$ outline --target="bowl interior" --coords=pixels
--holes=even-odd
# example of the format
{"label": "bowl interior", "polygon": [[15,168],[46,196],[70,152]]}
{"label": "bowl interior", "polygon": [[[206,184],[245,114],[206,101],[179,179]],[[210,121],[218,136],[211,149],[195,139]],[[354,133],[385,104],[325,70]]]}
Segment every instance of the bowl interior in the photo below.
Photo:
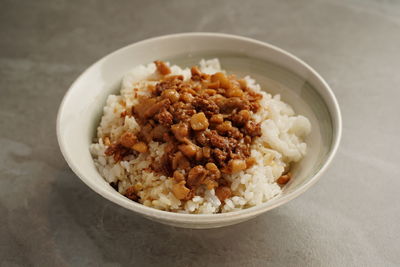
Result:
{"label": "bowl interior", "polygon": [[[283,100],[291,105],[297,114],[302,114],[310,119],[312,126],[312,133],[307,137],[308,151],[306,156],[300,163],[293,166],[294,179],[284,188],[283,198],[307,184],[324,165],[332,152],[332,148],[337,138],[337,119],[334,115],[336,111],[330,93],[326,91],[326,86],[318,76],[295,59],[281,51],[258,42],[230,36],[200,35],[176,35],[152,39],[129,46],[110,54],[93,65],[78,78],[67,93],[60,108],[57,127],[60,146],[64,156],[72,169],[90,187],[105,197],[125,207],[154,218],[162,217],[159,212],[130,201],[118,193],[104,181],[95,168],[92,158],[89,152],[89,147],[96,132],[107,96],[118,93],[122,76],[136,65],[149,63],[157,59],[166,60],[181,66],[190,66],[198,63],[200,59],[219,58],[224,69],[239,76],[250,75],[261,85],[263,89],[272,94],[280,94]],[[279,199],[264,204],[264,210],[274,206]],[[174,220],[179,220],[178,215]]]}

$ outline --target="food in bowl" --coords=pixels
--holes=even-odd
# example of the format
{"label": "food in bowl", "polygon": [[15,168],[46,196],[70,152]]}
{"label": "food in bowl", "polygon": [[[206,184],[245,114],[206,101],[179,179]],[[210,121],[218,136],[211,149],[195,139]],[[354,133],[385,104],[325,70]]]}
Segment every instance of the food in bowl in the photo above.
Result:
{"label": "food in bowl", "polygon": [[218,59],[200,60],[199,66],[184,68],[161,61],[138,66],[123,77],[120,95],[109,95],[94,143],[89,147],[97,168],[106,181],[119,192],[128,198],[149,207],[172,212],[202,214],[219,213],[239,210],[260,204],[280,195],[283,187],[292,177],[290,172],[292,164],[301,160],[306,155],[307,145],[304,140],[311,130],[311,125],[308,119],[301,115],[296,115],[292,108],[281,100],[279,95],[273,96],[267,93],[249,76],[239,78],[222,70]]}

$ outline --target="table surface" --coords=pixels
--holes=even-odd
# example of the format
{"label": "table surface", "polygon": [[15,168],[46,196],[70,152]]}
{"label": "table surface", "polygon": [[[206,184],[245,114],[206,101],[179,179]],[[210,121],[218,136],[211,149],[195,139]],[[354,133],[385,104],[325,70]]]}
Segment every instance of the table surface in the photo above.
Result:
{"label": "table surface", "polygon": [[[400,167],[400,103],[400,2],[396,1],[238,1],[79,1],[2,1],[0,5],[0,261],[0,266],[121,266],[125,265],[148,266],[318,266],[395,266],[400,264]],[[68,87],[81,72],[100,57],[120,47],[150,37],[171,33],[205,31],[231,33],[255,38],[278,46],[298,56],[319,71],[332,87],[342,108],[344,132],[340,149],[330,168],[316,185],[299,198],[252,220],[235,226],[211,230],[178,229],[146,220],[100,197],[80,181],[68,167],[61,154],[56,140],[55,123],[58,106]]]}

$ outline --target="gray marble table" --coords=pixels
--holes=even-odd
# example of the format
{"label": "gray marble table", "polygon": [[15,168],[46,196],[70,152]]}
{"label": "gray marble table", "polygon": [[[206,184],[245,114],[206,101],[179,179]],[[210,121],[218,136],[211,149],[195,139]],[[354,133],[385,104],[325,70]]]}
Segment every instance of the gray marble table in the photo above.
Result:
{"label": "gray marble table", "polygon": [[[0,266],[268,266],[395,266],[400,264],[400,2],[396,1],[326,1],[322,0],[290,1],[81,1],[48,0],[23,1],[0,0]],[[344,129],[341,147],[331,167],[317,185],[299,198],[251,221],[234,226],[215,230],[192,230],[169,227],[146,220],[105,200],[82,183],[67,166],[58,148],[55,131],[56,112],[64,93],[76,77],[95,60],[120,47],[153,36],[188,31],[206,31],[232,33],[251,37],[277,45],[297,55],[318,70],[332,86],[343,111]]]}

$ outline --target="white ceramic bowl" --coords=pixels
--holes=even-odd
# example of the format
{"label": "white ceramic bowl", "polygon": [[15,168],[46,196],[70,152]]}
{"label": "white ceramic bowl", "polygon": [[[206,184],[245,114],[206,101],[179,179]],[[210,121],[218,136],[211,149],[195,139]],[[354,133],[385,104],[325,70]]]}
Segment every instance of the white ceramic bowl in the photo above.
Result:
{"label": "white ceramic bowl", "polygon": [[[155,221],[180,227],[197,228],[212,228],[234,224],[247,220],[290,201],[304,192],[316,182],[329,165],[338,147],[341,136],[341,117],[339,107],[334,95],[328,85],[319,74],[301,60],[277,47],[252,39],[232,35],[211,33],[186,33],[163,36],[141,41],[118,50],[104,57],[90,67],[71,85],[60,106],[57,121],[57,137],[63,156],[77,176],[92,189],[110,201]],[[136,65],[149,63],[157,59],[166,60],[174,64],[189,66],[198,63],[199,59],[217,57],[221,60],[223,68],[230,72],[245,75],[252,75],[268,92],[281,94],[283,100],[292,105],[297,113],[307,116],[312,123],[312,132],[307,140],[308,152],[305,158],[295,166],[293,172],[295,177],[284,189],[282,196],[261,205],[235,212],[220,214],[180,214],[153,209],[127,199],[112,188],[100,175],[96,169],[89,151],[89,147],[95,134],[106,98],[109,94],[118,92],[122,76]]]}

